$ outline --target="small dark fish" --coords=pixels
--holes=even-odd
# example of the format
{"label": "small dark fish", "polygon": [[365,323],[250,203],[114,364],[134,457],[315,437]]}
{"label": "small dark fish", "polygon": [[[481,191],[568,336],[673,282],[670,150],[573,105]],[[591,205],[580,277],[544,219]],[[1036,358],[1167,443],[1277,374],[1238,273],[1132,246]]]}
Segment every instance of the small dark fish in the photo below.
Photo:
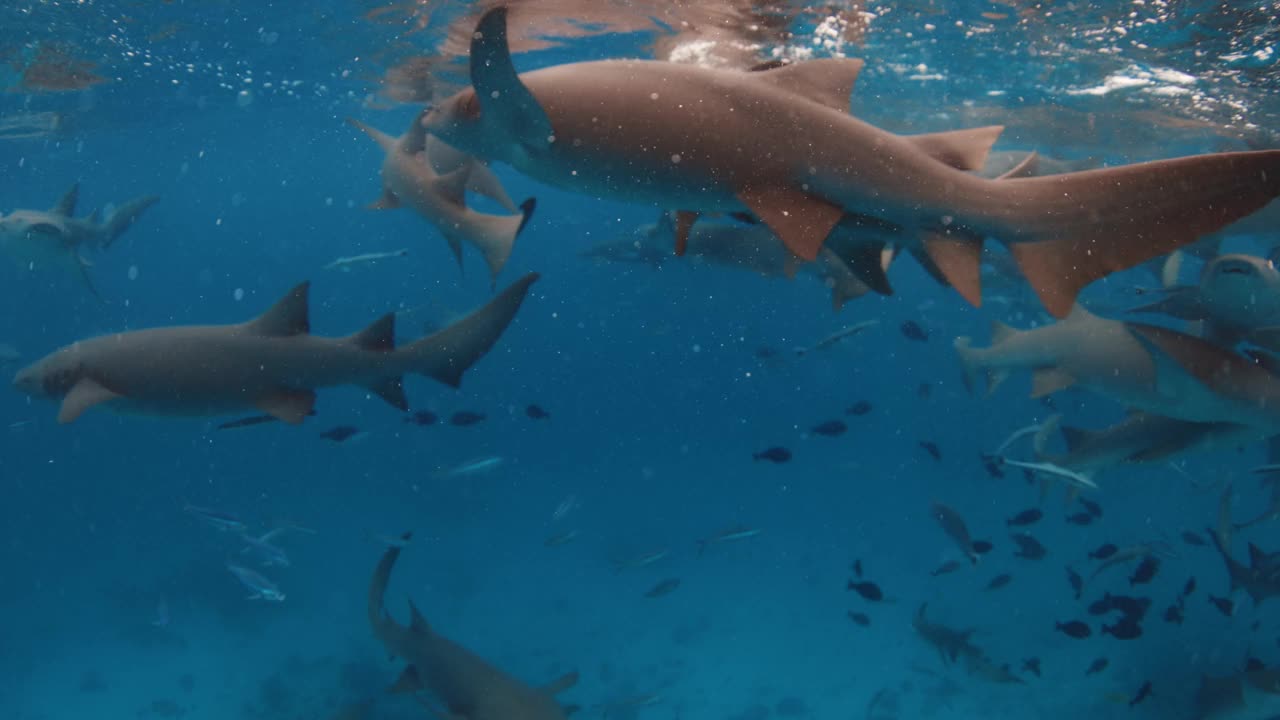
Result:
{"label": "small dark fish", "polygon": [[670,578],[661,581],[644,593],[644,597],[649,598],[657,598],[669,594],[679,587],[681,581],[676,578]]}
{"label": "small dark fish", "polygon": [[1182,532],[1181,537],[1184,542],[1189,545],[1201,547],[1207,546],[1207,543],[1202,536],[1192,531],[1188,530]]}
{"label": "small dark fish", "polygon": [[1122,640],[1133,640],[1142,637],[1142,630],[1140,624],[1129,616],[1125,616],[1113,625],[1103,625],[1100,631],[1104,634],[1108,634],[1117,639]]}
{"label": "small dark fish", "polygon": [[1083,578],[1071,567],[1067,565],[1066,570],[1069,583],[1073,590],[1075,599],[1080,599],[1083,592],[1084,585]]}
{"label": "small dark fish", "polygon": [[999,479],[1005,477],[1005,475],[999,458],[985,454],[980,455],[985,471],[993,478]]}
{"label": "small dark fish", "polygon": [[932,385],[926,382],[919,385],[917,389],[917,396],[922,399],[927,399],[931,397]]}
{"label": "small dark fish", "polygon": [[928,338],[927,332],[917,323],[909,320],[903,323],[900,328],[901,332],[907,339],[920,342],[927,342]]}
{"label": "small dark fish", "polygon": [[527,406],[525,411],[528,418],[535,420],[549,419],[551,414],[537,404],[531,404]]}
{"label": "small dark fish", "polygon": [[1133,586],[1149,583],[1156,575],[1160,567],[1160,561],[1155,555],[1146,555],[1129,579],[1130,585]]}
{"label": "small dark fish", "polygon": [[952,559],[930,572],[931,576],[936,577],[954,572],[964,566],[961,563]]}
{"label": "small dark fish", "polygon": [[971,550],[979,555],[984,555],[990,552],[994,548],[991,542],[983,540],[976,540],[971,543]]}
{"label": "small dark fish", "polygon": [[1168,607],[1163,616],[1164,621],[1171,624],[1181,625],[1184,618],[1182,604],[1176,604]]}
{"label": "small dark fish", "polygon": [[828,437],[835,437],[843,434],[848,429],[845,422],[838,420],[829,420],[811,428],[811,433]]}
{"label": "small dark fish", "polygon": [[792,459],[792,454],[787,448],[775,446],[752,455],[754,461],[759,461],[763,460],[778,464],[785,463]]}
{"label": "small dark fish", "polygon": [[1117,546],[1111,543],[1105,543],[1089,553],[1089,558],[1100,560],[1104,560],[1114,555],[1118,550]]}
{"label": "small dark fish", "polygon": [[335,443],[341,443],[361,433],[360,429],[350,426],[338,426],[321,433],[319,436]]}
{"label": "small dark fish", "polygon": [[867,401],[864,400],[856,402],[844,411],[846,415],[855,416],[863,416],[869,414],[873,409],[873,405]]}
{"label": "small dark fish", "polygon": [[996,590],[1005,587],[1011,582],[1012,578],[1011,574],[1000,574],[990,580],[986,586],[986,590]]}
{"label": "small dark fish", "polygon": [[919,446],[923,449],[936,461],[942,461],[942,454],[940,448],[936,443],[929,441],[919,441]]}
{"label": "small dark fish", "polygon": [[1235,613],[1235,603],[1229,598],[1221,598],[1210,595],[1208,599],[1222,614],[1228,617],[1233,617]]}
{"label": "small dark fish", "polygon": [[[223,430],[243,428],[277,421],[277,417],[270,415],[256,415],[225,422],[220,424],[215,428],[218,430]],[[312,410],[307,413],[308,418],[316,415],[316,411]]]}
{"label": "small dark fish", "polygon": [[1089,666],[1086,670],[1085,675],[1090,676],[1104,671],[1109,666],[1109,660],[1106,658],[1096,658]]}
{"label": "small dark fish", "polygon": [[1082,511],[1069,515],[1066,519],[1068,523],[1080,526],[1087,526],[1092,524],[1095,518],[1095,516],[1088,512]]}
{"label": "small dark fish", "polygon": [[1150,681],[1145,681],[1133,698],[1129,703],[1129,707],[1134,707],[1143,701],[1151,695],[1152,689]]}
{"label": "small dark fish", "polygon": [[1022,671],[1026,673],[1034,674],[1037,678],[1041,677],[1041,667],[1039,658],[1030,658],[1023,661],[1022,667]]}
{"label": "small dark fish", "polygon": [[453,414],[450,418],[449,423],[458,427],[466,427],[475,425],[485,420],[486,415],[469,411],[460,411]]}
{"label": "small dark fish", "polygon": [[1042,519],[1043,513],[1038,509],[1032,508],[1020,512],[1005,521],[1007,526],[1024,526],[1031,525]]}
{"label": "small dark fish", "polygon": [[757,359],[768,360],[776,357],[780,354],[775,348],[764,346],[759,346],[754,353]]}
{"label": "small dark fish", "polygon": [[404,419],[404,422],[420,426],[427,426],[435,424],[440,418],[434,413],[429,411],[417,411]]}
{"label": "small dark fish", "polygon": [[848,611],[847,615],[851,621],[862,627],[868,627],[870,624],[870,618],[866,614],[852,611]]}
{"label": "small dark fish", "polygon": [[1090,628],[1085,622],[1074,620],[1065,623],[1059,622],[1055,622],[1055,629],[1062,632],[1070,637],[1077,639],[1084,639],[1090,637],[1092,633]]}
{"label": "small dark fish", "polygon": [[847,589],[857,592],[860,596],[869,601],[876,602],[883,600],[883,594],[880,588],[875,583],[867,581],[857,582],[850,581],[847,586]]}
{"label": "small dark fish", "polygon": [[1191,577],[1187,581],[1181,594],[1182,599],[1191,595],[1195,590],[1197,585],[1195,577]]}
{"label": "small dark fish", "polygon": [[852,568],[854,572],[856,577],[860,579],[863,577],[863,569],[862,564],[860,559],[854,561]]}
{"label": "small dark fish", "polygon": [[1028,533],[1015,533],[1011,537],[1018,546],[1018,551],[1014,553],[1015,556],[1030,560],[1038,560],[1043,558],[1047,555],[1047,551],[1041,543]]}
{"label": "small dark fish", "polygon": [[1089,514],[1096,518],[1101,518],[1103,515],[1102,507],[1097,503],[1082,496],[1079,500]]}

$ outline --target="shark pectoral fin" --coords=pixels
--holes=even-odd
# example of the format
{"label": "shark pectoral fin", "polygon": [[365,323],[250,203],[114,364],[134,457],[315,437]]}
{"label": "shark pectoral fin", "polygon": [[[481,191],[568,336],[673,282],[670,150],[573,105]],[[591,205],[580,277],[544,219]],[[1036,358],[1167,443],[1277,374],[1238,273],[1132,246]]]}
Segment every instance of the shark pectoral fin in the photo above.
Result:
{"label": "shark pectoral fin", "polygon": [[273,306],[256,318],[246,323],[241,327],[247,332],[263,336],[284,337],[308,334],[310,329],[309,320],[309,282],[303,282],[295,287]]}
{"label": "shark pectoral fin", "polygon": [[893,289],[887,277],[886,271],[888,264],[886,256],[886,243],[876,241],[874,242],[856,242],[836,255],[855,277],[870,289],[881,295],[894,295]]}
{"label": "shark pectoral fin", "polygon": [[675,216],[674,228],[673,230],[675,238],[675,256],[683,256],[687,251],[689,234],[693,225],[700,215],[698,212],[690,211],[676,211]]}
{"label": "shark pectoral fin", "polygon": [[307,390],[288,390],[282,389],[259,399],[255,404],[259,410],[287,424],[294,425],[299,425],[312,413],[316,397],[314,392]]}
{"label": "shark pectoral fin", "polygon": [[397,196],[388,189],[384,189],[383,194],[376,200],[368,204],[367,208],[373,210],[385,210],[400,208],[400,202]]}
{"label": "shark pectoral fin", "polygon": [[572,671],[565,674],[543,687],[543,691],[550,695],[556,695],[567,690],[576,685],[579,679],[579,673],[576,671]]}
{"label": "shark pectoral fin", "polygon": [[408,665],[405,668],[388,690],[389,693],[396,694],[410,694],[422,691],[426,689],[421,682],[417,672],[413,665]]}
{"label": "shark pectoral fin", "polygon": [[368,382],[363,386],[369,391],[397,409],[403,411],[409,411],[409,404],[403,388],[403,379],[400,375],[394,377],[382,378]]}
{"label": "shark pectoral fin", "polygon": [[482,112],[482,121],[494,128],[506,131],[525,148],[544,149],[549,147],[554,138],[554,131],[549,118],[535,97],[521,81],[512,62],[508,43],[506,7],[497,7],[486,13],[478,23],[470,45],[469,68],[471,82]]}
{"label": "shark pectoral fin", "polygon": [[350,126],[359,129],[375,141],[384,152],[389,153],[395,150],[396,143],[396,139],[388,134],[381,131],[353,118],[348,117],[344,121]]}
{"label": "shark pectoral fin", "polygon": [[828,58],[794,63],[755,71],[755,77],[780,89],[843,112],[849,112],[851,92],[865,62],[859,59]]}
{"label": "shark pectoral fin", "polygon": [[841,207],[821,198],[793,188],[781,187],[745,188],[738,193],[738,199],[754,212],[781,240],[790,251],[805,261],[815,261],[819,250],[844,213]]}
{"label": "shark pectoral fin", "polygon": [[430,635],[432,632],[429,624],[421,613],[417,608],[411,598],[408,602],[409,606],[411,619],[410,624],[411,630],[416,633]]}
{"label": "shark pectoral fin", "polygon": [[1056,367],[1048,367],[1034,370],[1032,376],[1032,388],[1030,397],[1034,399],[1046,396],[1070,387],[1076,383],[1076,378]]}
{"label": "shark pectoral fin", "polygon": [[49,212],[64,216],[71,217],[74,213],[78,199],[79,187],[78,181],[67,191],[53,208]]}
{"label": "shark pectoral fin", "polygon": [[123,397],[119,394],[110,390],[91,378],[83,377],[75,383],[63,399],[57,419],[59,423],[66,424],[75,420],[88,409],[96,405]]}
{"label": "shark pectoral fin", "polygon": [[931,157],[955,169],[967,171],[977,171],[982,169],[985,164],[991,148],[1004,130],[1004,126],[989,126],[962,130],[906,136],[903,137]]}
{"label": "shark pectoral fin", "polygon": [[955,289],[965,300],[975,307],[981,307],[982,302],[981,283],[981,259],[983,243],[981,237],[967,233],[947,234],[936,232],[927,232],[922,236],[926,254],[951,287]]}

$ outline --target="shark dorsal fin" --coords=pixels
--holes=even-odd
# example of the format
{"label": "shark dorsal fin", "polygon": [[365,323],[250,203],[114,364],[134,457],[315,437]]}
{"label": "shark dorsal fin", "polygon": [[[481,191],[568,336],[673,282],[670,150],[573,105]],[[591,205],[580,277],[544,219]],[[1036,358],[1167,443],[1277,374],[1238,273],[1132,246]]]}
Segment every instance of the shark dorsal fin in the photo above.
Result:
{"label": "shark dorsal fin", "polygon": [[507,30],[507,7],[497,7],[486,13],[478,24],[470,46],[469,66],[471,83],[485,123],[495,128],[508,131],[512,138],[521,138],[521,145],[544,148],[552,141],[554,131],[549,118],[535,97],[521,81],[511,59]]}
{"label": "shark dorsal fin", "polygon": [[388,352],[395,349],[395,313],[388,313],[378,319],[362,330],[348,337],[346,341],[364,350],[379,352]]}
{"label": "shark dorsal fin", "polygon": [[417,608],[411,598],[408,602],[410,611],[410,627],[415,633],[430,634],[431,630],[429,624]]}
{"label": "shark dorsal fin", "polygon": [[64,194],[50,212],[67,217],[71,217],[74,213],[78,199],[79,186],[78,181]]}
{"label": "shark dorsal fin", "polygon": [[245,329],[252,333],[267,336],[290,336],[308,334],[310,330],[308,302],[309,290],[309,280],[296,286],[278,302],[258,317],[245,324]]}
{"label": "shark dorsal fin", "polygon": [[776,66],[766,64],[753,71],[760,80],[810,100],[845,113],[850,110],[850,97],[855,83],[864,65],[862,59],[828,58]]}
{"label": "shark dorsal fin", "polygon": [[413,665],[408,665],[398,677],[395,683],[389,688],[389,692],[395,694],[410,694],[418,692],[424,689],[417,672]]}
{"label": "shark dorsal fin", "polygon": [[991,148],[1004,130],[1004,126],[987,126],[962,130],[905,136],[905,139],[933,158],[955,169],[967,171],[978,171],[984,167]]}

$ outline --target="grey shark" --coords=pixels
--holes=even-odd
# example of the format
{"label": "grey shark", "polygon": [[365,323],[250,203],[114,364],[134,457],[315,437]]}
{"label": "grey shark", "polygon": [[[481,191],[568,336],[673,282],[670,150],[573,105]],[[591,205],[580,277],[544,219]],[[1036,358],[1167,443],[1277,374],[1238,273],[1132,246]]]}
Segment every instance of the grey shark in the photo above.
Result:
{"label": "grey shark", "polygon": [[25,267],[55,266],[72,270],[79,275],[90,290],[97,294],[86,270],[91,264],[84,256],[84,250],[106,250],[149,208],[159,199],[155,196],[143,196],[121,205],[104,220],[98,210],[83,218],[74,217],[79,194],[78,182],[49,210],[18,209],[7,215],[0,215],[0,247]]}
{"label": "grey shark", "polygon": [[392,571],[403,548],[399,543],[387,548],[374,571],[368,593],[368,614],[373,633],[391,655],[406,662],[407,666],[392,688],[393,692],[428,693],[444,707],[438,709],[428,704],[433,716],[455,720],[565,720],[567,711],[555,699],[555,694],[575,685],[577,673],[569,673],[545,688],[538,688],[528,685],[486,661],[468,649],[433,630],[410,599],[410,624],[403,625],[390,616],[385,607],[385,596]]}
{"label": "grey shark", "polygon": [[529,273],[484,306],[438,332],[403,347],[395,347],[394,314],[388,314],[356,334],[341,339],[311,336],[308,306],[309,283],[301,284],[259,317],[241,324],[167,327],[127,332],[79,341],[54,352],[17,373],[13,385],[27,395],[61,400],[58,422],[69,424],[90,408],[100,405],[121,411],[166,416],[204,416],[255,410],[290,424],[300,424],[313,409],[317,389],[340,385],[360,385],[400,410],[409,409],[401,379],[406,372],[426,376],[456,388],[465,372],[495,344],[515,315],[537,275]]}
{"label": "grey shark", "polygon": [[461,265],[463,243],[477,247],[484,258],[493,282],[510,256],[516,238],[529,221],[536,206],[535,200],[530,198],[521,205],[516,215],[498,215],[476,212],[466,205],[465,191],[469,189],[487,195],[510,209],[515,210],[501,185],[488,168],[474,159],[446,146],[438,139],[428,137],[416,116],[406,133],[398,139],[353,119],[348,119],[348,123],[360,129],[376,141],[386,154],[382,167],[383,195],[371,206],[378,210],[407,206],[436,226],[445,238],[457,262]]}
{"label": "grey shark", "polygon": [[1265,552],[1253,543],[1248,543],[1248,565],[1237,560],[1231,554],[1228,545],[1229,537],[1223,537],[1223,529],[1216,530],[1210,529],[1208,533],[1215,548],[1223,559],[1228,574],[1231,592],[1242,588],[1250,597],[1256,606],[1273,597],[1280,597],[1280,552]]}
{"label": "grey shark", "polygon": [[1242,342],[1249,342],[1274,350],[1280,350],[1280,335],[1275,326],[1280,325],[1280,271],[1266,258],[1243,254],[1225,254],[1212,259],[1203,268],[1196,285],[1176,285],[1160,290],[1158,299],[1130,310],[1135,313],[1157,313],[1200,324],[1199,335],[1216,344],[1232,347]]}
{"label": "grey shark", "polygon": [[847,213],[870,218],[896,231],[903,243],[920,248],[961,295],[974,304],[981,303],[980,260],[983,241],[988,235],[1008,245],[1022,271],[1052,314],[1065,317],[1082,287],[1109,274],[1170,252],[1257,210],[1280,193],[1280,151],[1221,153],[1041,177],[989,180],[967,172],[981,168],[1001,126],[919,136],[899,136],[867,124],[849,114],[850,93],[863,62],[845,59],[813,60],[759,72],[743,72],[656,61],[601,61],[563,64],[518,75],[508,49],[505,7],[484,14],[470,42],[470,87],[437,105],[422,118],[427,131],[480,158],[505,162],[533,178],[576,192],[682,211],[680,229],[686,231],[701,212],[750,213],[768,225],[796,256],[812,262],[832,229]]}

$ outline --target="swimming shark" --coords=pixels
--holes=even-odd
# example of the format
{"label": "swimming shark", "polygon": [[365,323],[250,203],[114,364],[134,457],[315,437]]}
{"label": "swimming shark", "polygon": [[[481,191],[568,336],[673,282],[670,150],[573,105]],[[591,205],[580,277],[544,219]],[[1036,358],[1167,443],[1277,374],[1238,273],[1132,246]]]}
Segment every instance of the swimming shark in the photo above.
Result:
{"label": "swimming shark", "polygon": [[439,228],[460,267],[462,263],[462,244],[466,243],[476,247],[483,255],[493,283],[509,258],[516,238],[528,223],[537,204],[533,198],[527,199],[514,215],[498,215],[476,212],[466,205],[465,191],[470,190],[490,197],[511,210],[516,210],[500,183],[488,168],[473,158],[450,148],[437,138],[428,138],[419,119],[415,117],[406,133],[396,138],[354,119],[346,121],[373,139],[386,152],[382,168],[383,195],[370,206],[376,209],[390,209],[405,205]]}
{"label": "swimming shark", "polygon": [[1158,326],[1117,321],[1096,316],[1078,305],[1065,320],[1029,330],[1016,330],[998,322],[993,325],[991,347],[975,348],[968,337],[956,338],[955,345],[969,387],[995,389],[1014,369],[1029,369],[1033,372],[1032,397],[1043,396],[1077,384],[1141,411],[1187,421],[1236,423],[1280,433],[1280,377],[1251,359],[1242,357],[1197,337]]}
{"label": "swimming shark", "polygon": [[410,599],[410,625],[402,625],[389,615],[385,607],[385,595],[393,568],[403,548],[402,542],[387,547],[371,578],[368,597],[368,616],[373,633],[391,655],[405,661],[407,666],[391,689],[395,692],[417,693],[426,691],[442,704],[444,708],[433,708],[433,716],[453,720],[565,720],[567,713],[553,696],[577,683],[577,672],[568,673],[544,688],[530,686],[489,663],[468,649],[433,630]]}
{"label": "swimming shark", "polygon": [[86,271],[91,265],[82,252],[87,249],[105,250],[149,208],[159,200],[156,196],[139,197],[118,207],[103,221],[98,210],[83,218],[73,218],[79,194],[79,184],[75,183],[50,210],[18,209],[7,215],[0,215],[0,247],[24,267],[58,266],[76,271],[93,294],[98,294]]}
{"label": "swimming shark", "polygon": [[1265,552],[1253,543],[1248,544],[1248,566],[1232,557],[1228,545],[1230,541],[1229,537],[1224,537],[1230,527],[1228,522],[1228,528],[1210,529],[1208,533],[1215,548],[1223,559],[1228,574],[1231,592],[1243,588],[1257,606],[1271,597],[1280,597],[1280,552]]}
{"label": "swimming shark", "polygon": [[917,634],[937,651],[944,665],[949,665],[960,661],[964,662],[969,672],[997,683],[1019,684],[1023,682],[1009,671],[1007,666],[998,666],[978,647],[970,640],[977,628],[960,631],[928,620],[926,616],[927,603],[921,605],[913,619],[912,624]]}
{"label": "swimming shark", "polygon": [[1249,342],[1280,351],[1280,334],[1271,328],[1280,324],[1280,272],[1269,259],[1245,254],[1225,254],[1213,258],[1203,268],[1196,285],[1176,285],[1160,290],[1157,300],[1132,309],[1132,313],[1157,313],[1200,324],[1196,334],[1217,344],[1232,347],[1242,342]]}
{"label": "swimming shark", "polygon": [[975,305],[981,303],[980,262],[982,243],[989,236],[1007,244],[1023,273],[1053,316],[1067,316],[1079,291],[1094,280],[1167,253],[1252,212],[1280,194],[1280,150],[1221,153],[1047,176],[994,181],[967,172],[980,169],[1003,128],[998,126],[927,135],[899,136],[877,128],[850,115],[850,92],[863,63],[854,59],[811,60],[754,73],[665,62],[612,60],[562,64],[518,75],[508,48],[506,10],[498,6],[482,16],[470,41],[470,86],[425,113],[424,129],[477,158],[506,162],[534,179],[587,195],[655,205],[681,212],[676,252],[683,250],[682,236],[702,212],[749,213],[769,226],[793,254],[814,261],[833,227],[850,212],[894,228],[904,243],[921,249],[962,296]]}
{"label": "swimming shark", "polygon": [[28,396],[61,399],[58,422],[70,423],[98,404],[122,411],[165,416],[206,416],[254,409],[290,424],[299,424],[313,409],[317,389],[339,385],[358,384],[400,410],[409,409],[401,381],[404,373],[416,373],[457,388],[464,373],[495,344],[513,318],[538,274],[531,273],[521,278],[482,307],[440,331],[400,348],[395,347],[394,314],[387,314],[363,330],[348,337],[328,338],[311,335],[308,306],[309,283],[300,284],[259,317],[241,324],[167,327],[120,333],[79,341],[56,351],[18,372],[12,384]]}

